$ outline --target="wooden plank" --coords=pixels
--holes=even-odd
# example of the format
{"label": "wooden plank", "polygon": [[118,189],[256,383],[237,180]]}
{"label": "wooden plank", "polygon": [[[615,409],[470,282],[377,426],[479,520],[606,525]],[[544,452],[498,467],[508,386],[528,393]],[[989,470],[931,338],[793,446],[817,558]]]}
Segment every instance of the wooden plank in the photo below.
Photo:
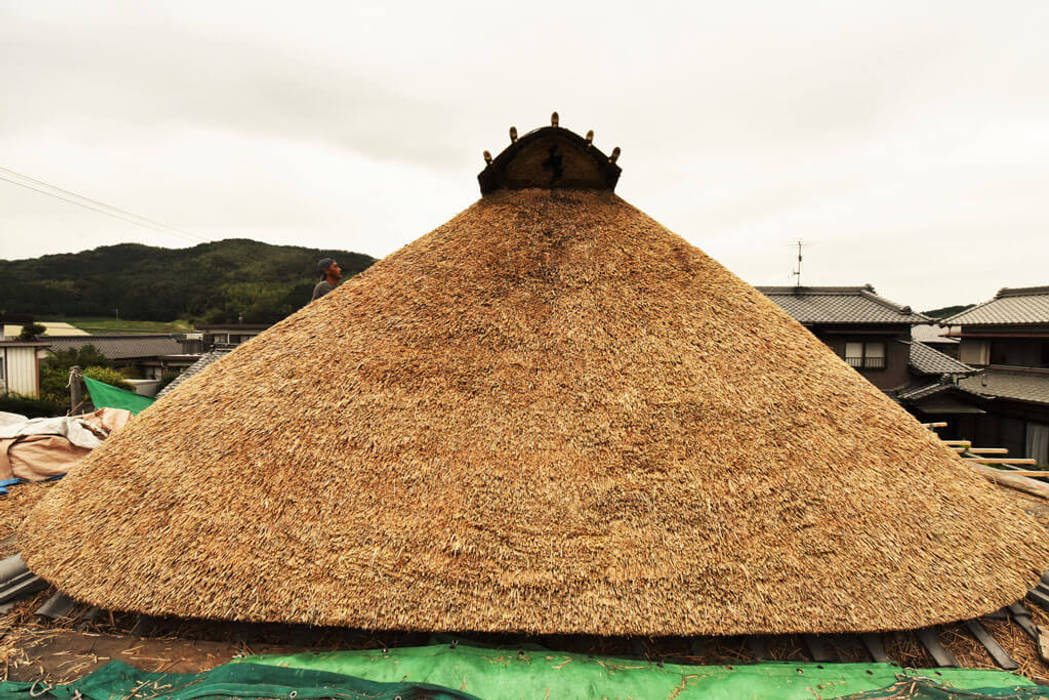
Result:
{"label": "wooden plank", "polygon": [[1034,603],[1049,613],[1049,595],[1036,588],[1028,592],[1026,596],[1026,599]]}
{"label": "wooden plank", "polygon": [[974,447],[967,450],[969,452],[973,454],[1008,454],[1008,448],[988,447],[980,448]]}
{"label": "wooden plank", "polygon": [[1039,638],[1037,629],[1033,623],[1030,613],[1021,602],[1017,602],[1008,606],[1008,610],[1012,618],[1021,629],[1035,640]]}
{"label": "wooden plank", "polygon": [[958,667],[959,663],[952,653],[944,647],[940,641],[936,632],[930,628],[924,628],[915,631],[916,636],[922,644],[929,652],[937,666],[942,667]]}
{"label": "wooden plank", "polygon": [[1008,608],[1003,608],[994,612],[986,614],[981,618],[987,620],[992,620],[1001,621],[1009,619]]}
{"label": "wooden plank", "polygon": [[35,615],[48,618],[54,620],[67,616],[75,605],[75,601],[71,598],[60,592],[58,592],[51,597],[41,606],[35,611]]}
{"label": "wooden plank", "polygon": [[1049,478],[1049,471],[1045,470],[1026,470],[1016,469],[1014,470],[1009,470],[1007,473],[1014,476],[1031,477]]}
{"label": "wooden plank", "polygon": [[922,423],[923,426],[928,428],[947,427],[948,423],[944,421],[937,421],[939,422]]}
{"label": "wooden plank", "polygon": [[881,635],[872,633],[861,634],[862,641],[873,661],[880,663],[892,663],[892,660],[887,656]]}
{"label": "wooden plank", "polygon": [[972,463],[972,468],[993,482],[1044,498],[1049,499],[1049,484],[1025,477],[1016,475],[1011,472],[1004,471],[976,463]]}
{"label": "wooden plank", "polygon": [[803,636],[803,641],[813,661],[818,662],[829,662],[834,660],[831,649],[825,638],[819,635],[807,634]]}
{"label": "wooden plank", "polygon": [[971,447],[971,441],[967,440],[943,440],[943,443],[949,446]]}
{"label": "wooden plank", "polygon": [[971,634],[981,643],[998,666],[1005,670],[1016,670],[1019,666],[1000,645],[978,621],[974,620],[966,620],[965,625]]}
{"label": "wooden plank", "polygon": [[987,465],[996,464],[1003,464],[1028,465],[1033,466],[1038,464],[1037,459],[1023,458],[998,458],[964,457],[965,461],[978,463]]}

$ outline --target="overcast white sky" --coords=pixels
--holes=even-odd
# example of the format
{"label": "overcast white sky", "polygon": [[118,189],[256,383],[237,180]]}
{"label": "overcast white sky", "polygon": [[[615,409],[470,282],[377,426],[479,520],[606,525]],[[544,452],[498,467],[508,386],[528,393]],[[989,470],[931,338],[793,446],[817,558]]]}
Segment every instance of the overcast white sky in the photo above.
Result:
{"label": "overcast white sky", "polygon": [[[567,128],[595,131],[599,148],[623,147],[619,194],[754,284],[789,284],[796,239],[806,241],[803,283],[872,284],[885,296],[919,309],[988,299],[999,287],[1049,284],[1049,2],[856,1],[503,3],[286,2],[65,2],[0,0],[0,165],[210,239],[248,237],[275,243],[345,248],[381,257],[439,225],[477,199],[482,150],[501,151],[512,123],[523,132],[547,123],[554,108]],[[0,258],[22,258],[131,241],[182,248],[198,240],[144,229],[0,181]]]}

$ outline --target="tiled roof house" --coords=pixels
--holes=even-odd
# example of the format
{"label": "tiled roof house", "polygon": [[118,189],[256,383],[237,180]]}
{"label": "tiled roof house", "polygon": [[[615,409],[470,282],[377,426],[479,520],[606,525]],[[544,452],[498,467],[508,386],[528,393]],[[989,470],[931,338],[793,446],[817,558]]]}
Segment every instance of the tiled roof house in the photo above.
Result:
{"label": "tiled roof house", "polygon": [[961,380],[958,385],[967,391],[976,392],[991,398],[986,415],[974,417],[971,429],[974,441],[1008,447],[1011,455],[1032,457],[1049,464],[1049,286],[1003,288],[991,299],[944,320],[952,327],[951,336],[960,340],[959,360],[984,370],[978,374]]}

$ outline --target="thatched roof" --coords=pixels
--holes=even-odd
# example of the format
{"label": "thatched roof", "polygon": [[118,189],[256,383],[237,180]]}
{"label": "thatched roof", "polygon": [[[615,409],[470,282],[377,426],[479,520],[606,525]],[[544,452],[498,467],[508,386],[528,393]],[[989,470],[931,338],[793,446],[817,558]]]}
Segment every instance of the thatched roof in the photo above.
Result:
{"label": "thatched roof", "polygon": [[[1021,597],[1049,564],[1049,545],[1036,523],[770,300],[700,251],[612,193],[611,187],[537,187],[523,175],[515,184],[504,179],[467,210],[232,352],[162,399],[88,457],[30,516],[21,537],[28,566],[76,598],[105,607],[181,616],[319,623],[369,628],[659,635],[858,631],[915,627],[987,613]],[[549,128],[523,138],[546,149]]]}

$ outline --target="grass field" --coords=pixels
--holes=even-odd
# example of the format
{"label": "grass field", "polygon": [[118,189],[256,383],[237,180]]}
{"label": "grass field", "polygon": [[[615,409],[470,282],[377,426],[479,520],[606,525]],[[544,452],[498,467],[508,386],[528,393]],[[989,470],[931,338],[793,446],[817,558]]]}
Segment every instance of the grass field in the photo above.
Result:
{"label": "grass field", "polygon": [[44,319],[47,320],[64,321],[92,334],[127,334],[150,333],[179,333],[193,330],[193,326],[188,321],[178,320],[170,322],[125,320],[108,317],[79,317],[81,318]]}

